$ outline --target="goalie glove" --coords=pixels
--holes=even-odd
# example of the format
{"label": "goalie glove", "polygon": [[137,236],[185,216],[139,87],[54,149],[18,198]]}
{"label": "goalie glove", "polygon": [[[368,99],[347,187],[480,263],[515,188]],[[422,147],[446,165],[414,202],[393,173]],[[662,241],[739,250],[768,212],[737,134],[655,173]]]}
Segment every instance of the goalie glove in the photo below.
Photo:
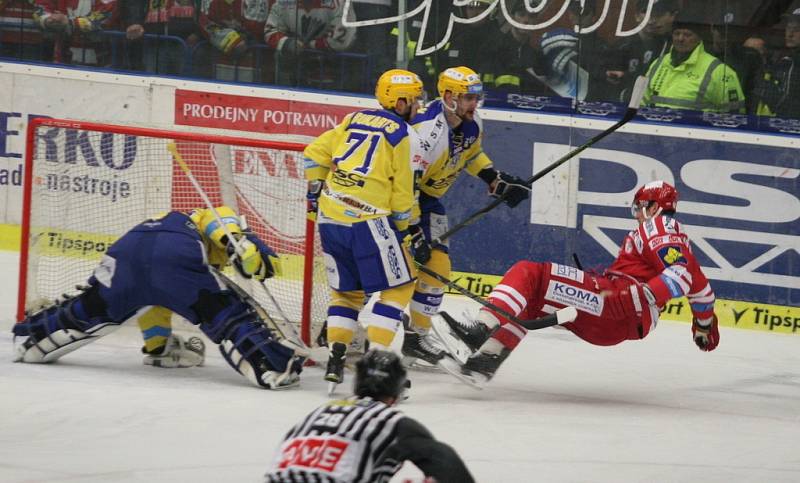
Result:
{"label": "goalie glove", "polygon": [[419,225],[409,225],[408,230],[410,237],[410,242],[409,246],[416,262],[423,265],[429,261],[431,257],[431,247],[428,241],[426,240],[425,235],[422,229]]}
{"label": "goalie glove", "polygon": [[718,320],[715,314],[710,318],[701,320],[693,317],[692,327],[693,339],[698,348],[703,351],[713,351],[719,343],[719,339]]}
{"label": "goalie glove", "polygon": [[479,177],[489,184],[489,195],[495,198],[501,198],[509,207],[513,208],[528,198],[529,187],[523,179],[500,171],[497,171],[492,168],[486,168],[479,173]]}
{"label": "goalie glove", "polygon": [[277,274],[280,274],[280,261],[276,253],[272,250],[262,241],[251,232],[244,232],[244,237],[239,239],[240,252],[237,252],[236,247],[233,243],[228,243],[227,248],[228,254],[232,259],[234,266],[241,275],[247,278],[253,277],[260,281],[270,278]]}

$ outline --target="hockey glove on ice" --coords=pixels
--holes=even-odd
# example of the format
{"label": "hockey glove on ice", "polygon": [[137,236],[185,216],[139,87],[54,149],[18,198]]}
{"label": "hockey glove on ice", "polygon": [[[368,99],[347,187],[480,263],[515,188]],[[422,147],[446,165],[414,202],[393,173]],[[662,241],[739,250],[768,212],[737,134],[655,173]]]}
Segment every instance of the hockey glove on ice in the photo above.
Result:
{"label": "hockey glove on ice", "polygon": [[641,316],[642,312],[648,309],[646,305],[655,305],[655,297],[650,289],[647,285],[637,283],[624,288],[606,291],[601,294],[604,296],[604,306],[603,315],[616,320],[621,320]]}
{"label": "hockey glove on ice", "polygon": [[703,351],[712,351],[717,347],[719,340],[718,320],[716,315],[714,314],[710,319],[698,320],[697,318],[693,318],[692,327],[693,339],[698,348]]}
{"label": "hockey glove on ice", "polygon": [[410,244],[410,248],[414,257],[415,261],[421,265],[423,265],[429,261],[431,257],[431,247],[429,243],[426,239],[422,228],[417,225],[410,225],[408,231],[411,237]]}
{"label": "hockey glove on ice", "polygon": [[489,195],[496,198],[503,198],[503,201],[511,208],[515,207],[528,198],[529,187],[523,179],[517,177],[503,172],[497,171],[492,168],[488,168],[483,170],[479,173],[479,177],[489,184]]}

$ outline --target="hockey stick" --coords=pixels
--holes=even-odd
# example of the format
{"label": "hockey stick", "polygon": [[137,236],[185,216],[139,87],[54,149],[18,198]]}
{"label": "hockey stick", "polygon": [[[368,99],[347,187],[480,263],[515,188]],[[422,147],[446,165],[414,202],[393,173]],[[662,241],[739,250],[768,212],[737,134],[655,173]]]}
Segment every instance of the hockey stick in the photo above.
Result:
{"label": "hockey stick", "polygon": [[[637,113],[649,80],[644,76],[639,76],[635,83],[629,105],[623,117],[616,123],[604,131],[591,138],[587,142],[566,154],[526,180],[525,184],[529,189],[533,183],[590,147],[617,130],[634,118]],[[432,244],[440,244],[465,227],[470,225],[483,216],[504,202],[507,191],[483,208],[477,211],[432,241]]]}
{"label": "hockey stick", "polygon": [[536,330],[561,324],[572,321],[577,317],[577,310],[570,306],[560,309],[553,313],[536,319],[520,319],[514,315],[503,309],[474,294],[468,290],[456,284],[446,277],[424,266],[425,265],[417,265],[418,270],[438,280],[453,289],[513,322],[522,326],[529,330]]}
{"label": "hockey stick", "polygon": [[[189,179],[193,186],[224,231],[229,242],[232,243],[237,254],[241,255],[243,252],[240,241],[234,237],[227,226],[223,221],[211,202],[205,191],[194,176],[189,167],[183,159],[177,148],[176,143],[172,142],[167,144],[167,148],[184,173]],[[259,281],[259,285],[266,294],[282,319],[283,323],[278,323],[272,317],[268,317],[275,329],[282,337],[293,345],[302,350],[310,353],[310,349],[306,346],[270,291],[266,286],[263,281]],[[219,274],[221,273],[213,267],[208,266]],[[327,360],[327,348],[326,351],[325,360]]]}

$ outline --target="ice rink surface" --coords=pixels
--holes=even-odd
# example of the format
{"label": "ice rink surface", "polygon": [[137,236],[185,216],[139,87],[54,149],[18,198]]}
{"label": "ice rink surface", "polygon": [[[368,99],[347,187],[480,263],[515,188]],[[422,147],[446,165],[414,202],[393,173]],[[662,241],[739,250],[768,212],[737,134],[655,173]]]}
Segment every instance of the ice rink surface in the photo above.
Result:
{"label": "ice rink surface", "polygon": [[[723,329],[719,349],[706,355],[695,348],[687,324],[663,322],[646,340],[608,348],[589,346],[564,331],[548,329],[530,333],[483,392],[474,390],[443,373],[412,371],[412,398],[400,407],[458,450],[479,482],[800,482],[800,337]],[[16,253],[1,252],[0,343],[4,355],[0,361],[0,482],[258,482],[279,441],[291,425],[327,398],[320,368],[304,370],[301,388],[282,392],[262,391],[251,386],[227,366],[213,346],[208,346],[206,367],[166,370],[141,365],[141,339],[135,326],[129,326],[50,365],[11,364],[11,327],[16,301]],[[472,307],[457,298],[444,302],[455,314]],[[339,393],[344,396],[353,379],[349,375]]]}

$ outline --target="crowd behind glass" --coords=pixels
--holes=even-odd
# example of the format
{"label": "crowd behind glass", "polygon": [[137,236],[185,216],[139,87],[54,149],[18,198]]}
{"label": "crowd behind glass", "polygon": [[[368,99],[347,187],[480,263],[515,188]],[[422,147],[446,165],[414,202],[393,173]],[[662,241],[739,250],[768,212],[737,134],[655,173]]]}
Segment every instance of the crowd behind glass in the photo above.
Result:
{"label": "crowd behind glass", "polygon": [[[449,66],[466,65],[480,73],[490,98],[500,98],[512,94],[527,98],[570,98],[588,102],[625,102],[637,75],[651,78],[644,102],[649,106],[697,111],[800,118],[800,75],[793,75],[794,62],[800,54],[800,0],[509,0],[476,0],[460,7],[447,0],[0,0],[0,58],[7,60],[63,64],[97,68],[237,82],[371,93],[379,73],[398,64],[418,73],[433,92],[437,73]],[[385,19],[419,9],[419,13],[401,22],[348,26],[355,22]],[[547,25],[530,31],[518,25]],[[698,82],[684,82],[693,75]]]}

